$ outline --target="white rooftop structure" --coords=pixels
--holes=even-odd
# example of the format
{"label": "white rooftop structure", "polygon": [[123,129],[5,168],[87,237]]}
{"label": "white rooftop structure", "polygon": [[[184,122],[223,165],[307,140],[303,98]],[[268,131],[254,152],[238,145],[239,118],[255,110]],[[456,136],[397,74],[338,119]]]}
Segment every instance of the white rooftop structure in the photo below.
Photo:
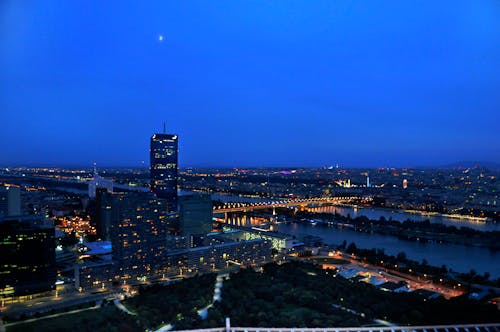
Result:
{"label": "white rooftop structure", "polygon": [[90,198],[95,198],[96,196],[96,189],[99,188],[104,188],[108,191],[106,192],[112,193],[113,191],[113,181],[110,179],[106,179],[100,176],[97,172],[97,170],[95,164],[94,165],[94,175],[93,179],[89,182],[88,189],[88,194]]}

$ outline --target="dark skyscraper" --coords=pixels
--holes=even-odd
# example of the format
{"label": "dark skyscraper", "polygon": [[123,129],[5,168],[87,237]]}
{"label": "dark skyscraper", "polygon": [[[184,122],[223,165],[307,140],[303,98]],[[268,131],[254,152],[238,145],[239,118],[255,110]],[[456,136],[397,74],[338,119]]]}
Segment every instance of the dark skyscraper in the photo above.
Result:
{"label": "dark skyscraper", "polygon": [[20,188],[16,186],[0,186],[0,216],[13,216],[21,214],[21,209]]}
{"label": "dark skyscraper", "polygon": [[151,190],[156,196],[167,200],[170,211],[177,210],[177,197],[178,175],[178,136],[174,134],[164,134],[155,134],[151,137],[150,146],[150,166]]}
{"label": "dark skyscraper", "polygon": [[196,238],[202,238],[212,231],[212,220],[213,214],[212,209],[213,207],[211,198],[209,194],[202,195],[188,195],[179,197],[179,227],[182,235],[187,237],[190,242],[190,247],[194,246]]}
{"label": "dark skyscraper", "polygon": [[106,188],[96,188],[95,226],[98,237],[102,240],[110,240],[111,232],[111,228],[113,224],[117,223],[119,218],[118,214],[118,210],[116,206],[117,202],[117,197],[113,194],[109,193]]}
{"label": "dark skyscraper", "polygon": [[56,279],[55,244],[55,233],[53,225],[39,224],[45,220],[40,216],[20,216],[4,219],[0,224],[0,298],[8,298],[14,296],[20,296],[54,290]]}

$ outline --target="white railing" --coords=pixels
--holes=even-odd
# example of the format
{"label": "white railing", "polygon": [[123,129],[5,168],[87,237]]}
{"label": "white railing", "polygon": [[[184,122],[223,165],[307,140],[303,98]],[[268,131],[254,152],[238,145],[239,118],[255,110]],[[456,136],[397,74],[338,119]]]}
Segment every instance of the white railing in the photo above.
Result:
{"label": "white railing", "polygon": [[490,332],[500,332],[500,321],[499,323],[481,324],[448,325],[424,326],[395,326],[373,327],[360,327],[326,328],[276,328],[254,327],[233,327],[190,330],[178,331],[181,332],[421,332],[437,332],[438,330],[443,330],[451,332],[456,332],[460,330],[471,332],[489,331]]}

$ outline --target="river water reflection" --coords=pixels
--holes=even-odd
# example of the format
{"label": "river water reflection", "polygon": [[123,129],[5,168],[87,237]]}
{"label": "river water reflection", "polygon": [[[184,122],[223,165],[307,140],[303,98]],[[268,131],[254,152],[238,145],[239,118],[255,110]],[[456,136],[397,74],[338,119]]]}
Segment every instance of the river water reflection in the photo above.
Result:
{"label": "river water reflection", "polygon": [[357,232],[350,229],[319,225],[299,224],[295,223],[289,224],[280,223],[282,224],[273,225],[273,230],[293,235],[300,239],[303,235],[311,235],[320,236],[325,243],[341,244],[345,239],[349,243],[354,242],[359,248],[384,248],[386,253],[392,255],[396,255],[403,250],[409,259],[420,261],[426,259],[430,265],[441,266],[444,264],[455,271],[462,272],[467,272],[473,269],[480,273],[489,272],[494,279],[500,277],[500,252],[490,250],[486,248],[451,244],[441,243],[425,243],[401,240],[396,237],[372,233]]}
{"label": "river water reflection", "polygon": [[417,213],[412,213],[404,211],[381,208],[373,207],[362,207],[340,206],[326,206],[308,209],[312,212],[317,212],[337,214],[344,216],[348,216],[349,215],[354,218],[361,216],[365,216],[370,219],[378,220],[382,216],[387,219],[393,219],[401,222],[409,219],[413,221],[424,221],[428,219],[433,223],[439,223],[459,228],[462,227],[467,227],[483,231],[489,231],[500,230],[500,224],[489,221],[477,221],[470,219],[462,219],[454,218],[438,215],[428,215]]}
{"label": "river water reflection", "polygon": [[[403,222],[408,219],[415,221],[423,221],[428,219],[433,223],[439,223],[451,226],[460,227],[467,227],[483,231],[489,231],[500,230],[500,223],[477,221],[469,219],[461,219],[438,215],[426,215],[398,210],[374,207],[331,206],[325,206],[308,209],[312,212],[335,213],[344,216],[349,216],[354,217],[365,216],[369,218],[378,220],[382,216],[387,219],[391,219]],[[240,196],[228,194],[211,194],[212,200],[227,202],[249,203],[266,202],[270,201],[271,199]]]}

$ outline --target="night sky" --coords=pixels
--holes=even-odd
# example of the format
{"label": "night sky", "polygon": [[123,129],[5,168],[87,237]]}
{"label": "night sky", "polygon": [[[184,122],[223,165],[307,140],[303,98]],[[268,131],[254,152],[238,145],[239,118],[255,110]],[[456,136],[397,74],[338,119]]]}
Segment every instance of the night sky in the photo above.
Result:
{"label": "night sky", "polygon": [[38,1],[0,0],[0,165],[90,165],[95,161],[102,166],[140,166],[142,159],[148,163],[149,139],[153,132],[161,132],[165,120],[168,131],[180,134],[180,166],[318,166],[338,163],[342,166],[432,166],[467,160],[500,162],[500,4],[497,0],[437,1],[288,1],[114,1]]}

